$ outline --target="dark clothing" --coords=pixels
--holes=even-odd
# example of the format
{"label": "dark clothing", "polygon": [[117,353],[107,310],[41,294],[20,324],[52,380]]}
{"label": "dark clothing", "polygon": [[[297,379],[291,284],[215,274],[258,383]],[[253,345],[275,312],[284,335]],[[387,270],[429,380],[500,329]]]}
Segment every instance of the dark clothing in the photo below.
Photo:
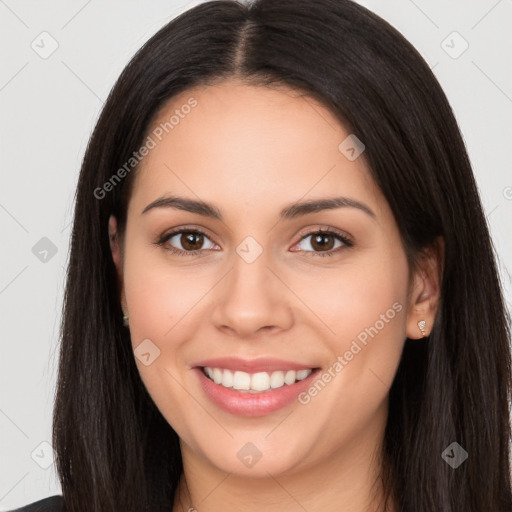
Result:
{"label": "dark clothing", "polygon": [[61,495],[55,495],[50,497],[40,500],[8,512],[64,512],[64,504],[63,499]]}

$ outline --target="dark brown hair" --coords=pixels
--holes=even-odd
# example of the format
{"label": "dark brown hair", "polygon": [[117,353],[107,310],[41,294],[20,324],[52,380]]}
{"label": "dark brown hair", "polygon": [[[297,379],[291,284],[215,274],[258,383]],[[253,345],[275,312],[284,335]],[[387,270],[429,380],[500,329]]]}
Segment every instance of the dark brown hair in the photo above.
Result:
{"label": "dark brown hair", "polygon": [[[400,33],[372,12],[349,0],[257,0],[247,5],[230,0],[204,2],[169,22],[138,51],[113,87],[90,140],[79,176],[61,331],[62,342],[52,437],[67,511],[150,512],[170,509],[183,467],[178,436],[157,409],[143,385],[134,360],[128,329],[123,328],[118,279],[109,249],[108,218],[116,215],[122,233],[134,170],[100,199],[96,193],[143,143],[151,120],[166,101],[188,88],[234,77],[259,86],[288,85],[322,101],[366,146],[364,155],[373,177],[393,210],[407,253],[412,259],[441,236],[445,244],[440,306],[428,341],[407,342],[390,393],[390,405],[383,449],[383,482],[401,512],[512,511],[510,463],[510,396],[511,388],[510,321],[506,314],[490,236],[465,147],[449,103],[428,65]],[[455,440],[469,453],[468,459],[454,470],[440,455]]]}

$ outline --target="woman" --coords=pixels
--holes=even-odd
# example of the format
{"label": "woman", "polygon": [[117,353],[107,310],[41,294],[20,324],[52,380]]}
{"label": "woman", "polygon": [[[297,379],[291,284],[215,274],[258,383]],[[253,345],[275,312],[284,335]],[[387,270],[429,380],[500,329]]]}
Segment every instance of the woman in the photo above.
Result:
{"label": "woman", "polygon": [[347,0],[259,0],[247,6],[233,1],[206,2],[186,12],[159,31],[132,59],[110,94],[87,149],[79,179],[62,328],[62,345],[54,420],[54,446],[63,495],[38,504],[47,510],[88,511],[346,510],[357,511],[511,511],[510,447],[511,368],[507,319],[489,235],[468,157],[450,106],[427,64],[396,30],[364,8]]}

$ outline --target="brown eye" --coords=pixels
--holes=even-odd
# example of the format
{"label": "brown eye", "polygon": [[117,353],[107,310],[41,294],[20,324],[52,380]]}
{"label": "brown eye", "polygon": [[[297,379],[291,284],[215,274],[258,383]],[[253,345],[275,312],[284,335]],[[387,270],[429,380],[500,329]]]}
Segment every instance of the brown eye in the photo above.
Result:
{"label": "brown eye", "polygon": [[179,240],[185,250],[195,250],[200,249],[204,241],[204,235],[197,233],[189,233],[183,234],[183,233],[179,235]]}
{"label": "brown eye", "polygon": [[312,235],[311,245],[313,249],[321,251],[324,250],[331,250],[334,246],[335,241],[333,235],[328,235],[321,233],[317,233],[319,234]]}
{"label": "brown eye", "polygon": [[[186,230],[182,229],[163,236],[156,244],[163,246],[170,251],[179,254],[194,255],[199,253],[203,250],[213,249],[217,246],[203,233],[197,230]],[[204,246],[207,241],[210,245],[206,247]]]}
{"label": "brown eye", "polygon": [[307,255],[316,256],[330,256],[338,252],[344,248],[352,247],[353,243],[347,238],[333,231],[317,231],[304,236],[297,245],[301,251],[311,253]]}

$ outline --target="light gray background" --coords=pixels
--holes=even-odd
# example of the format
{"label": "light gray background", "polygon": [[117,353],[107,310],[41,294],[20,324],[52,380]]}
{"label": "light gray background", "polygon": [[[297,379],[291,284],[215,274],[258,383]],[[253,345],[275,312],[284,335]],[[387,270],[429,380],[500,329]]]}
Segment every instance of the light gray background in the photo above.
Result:
{"label": "light gray background", "polygon": [[[0,509],[14,508],[61,491],[52,462],[51,421],[57,362],[58,335],[75,187],[81,160],[92,129],[112,84],[135,51],[169,20],[200,1],[81,1],[0,0],[0,39],[1,165],[0,218],[2,234],[0,274],[0,308],[2,334],[0,426],[1,432]],[[497,252],[508,304],[510,309],[512,285],[509,270],[511,266],[512,175],[510,171],[512,136],[512,96],[511,51],[512,1],[397,0],[389,1],[368,0],[359,2],[385,18],[409,39],[432,67],[452,105],[468,147]],[[45,236],[58,248],[56,254],[43,262],[32,251],[33,246]],[[32,41],[48,49],[51,41],[38,36],[45,30],[58,42],[58,49],[45,60],[31,48]],[[456,59],[465,42],[452,32],[457,31],[470,47]]]}

